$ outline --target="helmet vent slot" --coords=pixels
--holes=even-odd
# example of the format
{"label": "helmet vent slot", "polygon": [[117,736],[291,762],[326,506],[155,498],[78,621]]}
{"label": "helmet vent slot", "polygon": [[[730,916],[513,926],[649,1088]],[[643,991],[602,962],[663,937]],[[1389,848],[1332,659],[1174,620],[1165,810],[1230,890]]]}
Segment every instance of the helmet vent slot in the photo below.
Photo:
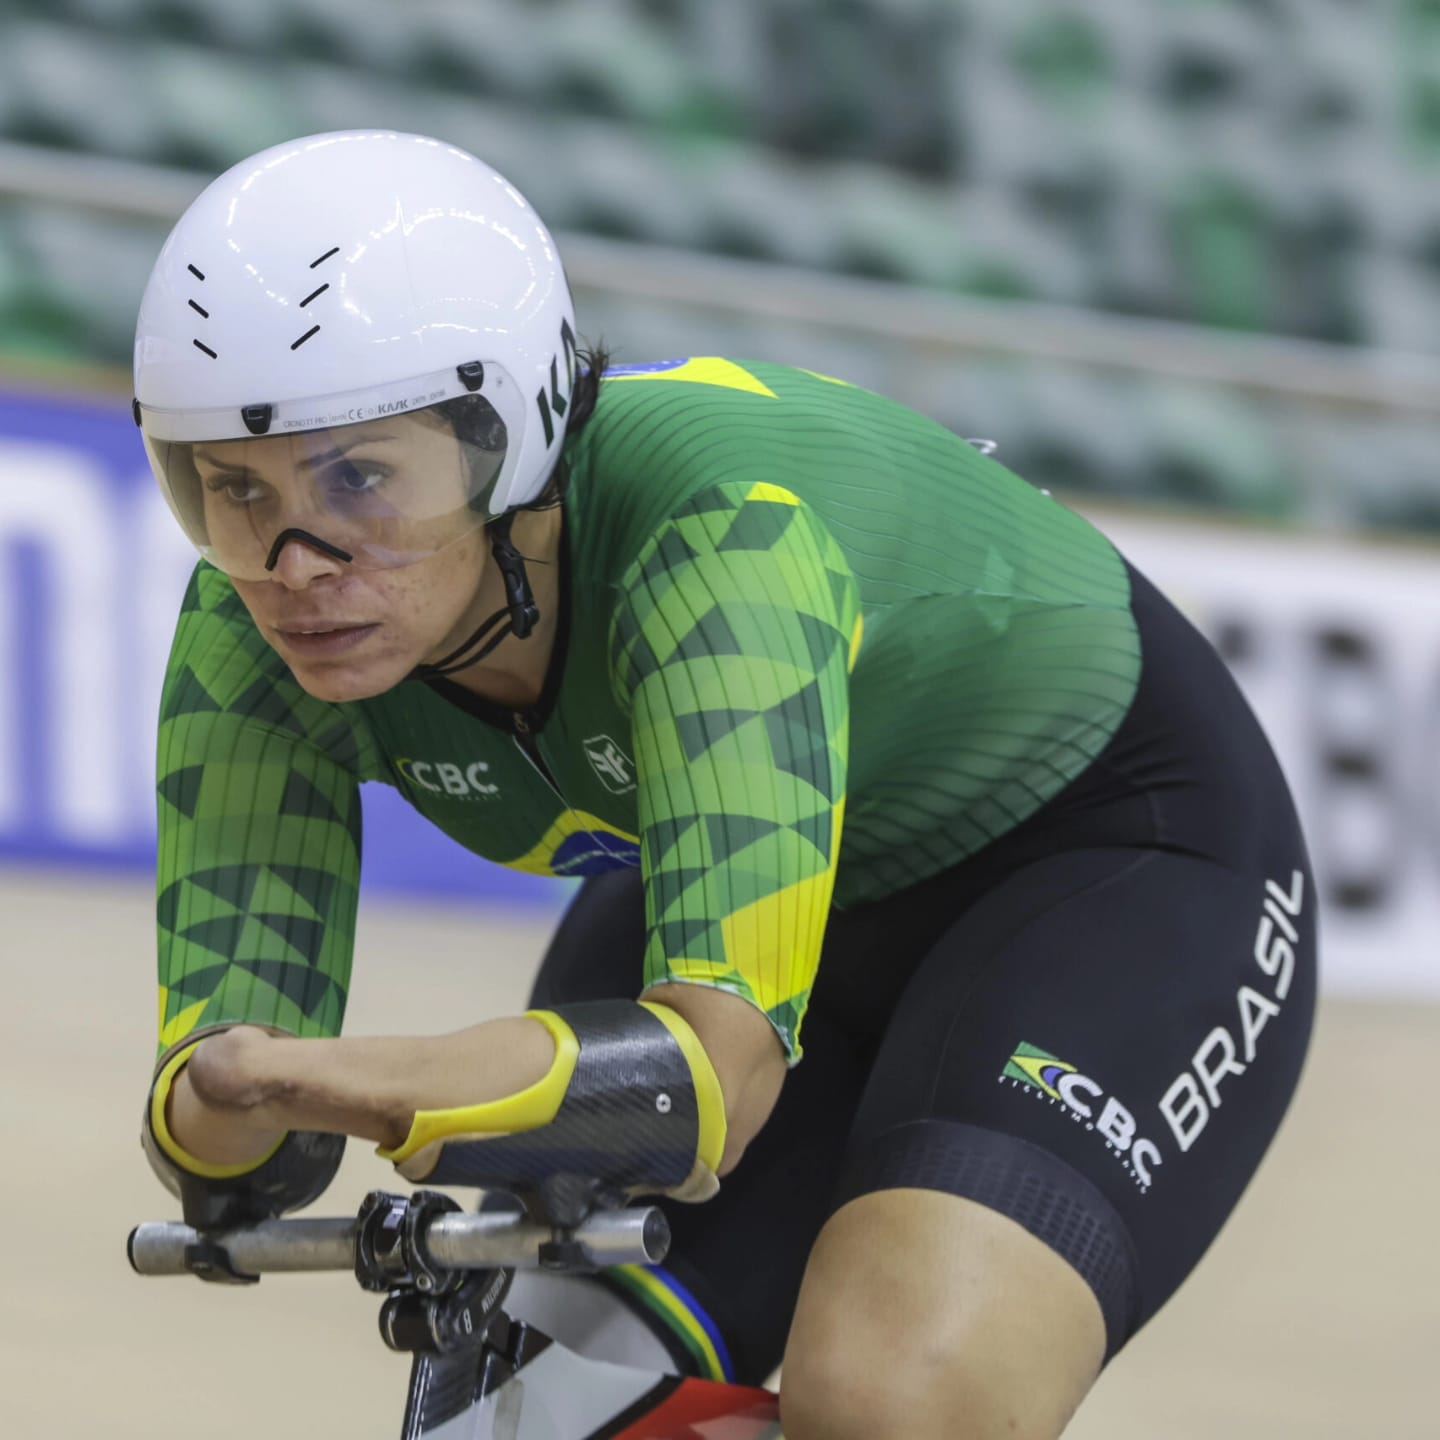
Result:
{"label": "helmet vent slot", "polygon": [[191,308],[204,318],[210,318],[210,312],[204,308],[192,299],[188,303]]}
{"label": "helmet vent slot", "polygon": [[187,270],[198,279],[202,281],[206,279],[205,275],[193,264],[187,264]]}
{"label": "helmet vent slot", "polygon": [[194,339],[193,343],[196,348],[200,350],[211,358],[218,358],[217,353],[198,339]]}
{"label": "helmet vent slot", "polygon": [[337,253],[341,247],[335,246],[310,263],[309,268],[314,269]]}
{"label": "helmet vent slot", "polygon": [[315,334],[322,328],[317,324],[293,342],[290,347],[292,351],[296,350]]}
{"label": "helmet vent slot", "polygon": [[330,288],[328,282],[312,292],[300,302],[300,308],[304,308],[307,306],[320,295]]}

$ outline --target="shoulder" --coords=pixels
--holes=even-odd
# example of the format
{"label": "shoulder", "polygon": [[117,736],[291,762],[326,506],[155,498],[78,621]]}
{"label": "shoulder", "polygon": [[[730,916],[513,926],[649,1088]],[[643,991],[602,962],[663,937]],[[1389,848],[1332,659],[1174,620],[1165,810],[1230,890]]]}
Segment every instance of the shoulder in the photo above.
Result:
{"label": "shoulder", "polygon": [[289,673],[276,653],[261,636],[229,577],[202,560],[193,573],[181,603],[167,678],[172,682],[182,670],[206,686],[217,707],[224,709],[237,690],[269,675],[279,680],[280,672]]}
{"label": "shoulder", "polygon": [[875,474],[921,454],[972,465],[977,453],[964,438],[900,401],[835,377],[791,366],[718,357],[694,357],[642,365],[612,365],[604,371],[594,412],[567,452],[574,473],[595,478],[609,491],[633,486],[664,501],[723,480],[771,479],[778,465],[802,481],[860,467]]}
{"label": "shoulder", "polygon": [[682,418],[688,413],[745,416],[758,423],[794,410],[847,414],[859,408],[886,415],[893,423],[908,415],[923,423],[922,417],[898,402],[836,377],[791,365],[713,356],[699,356],[680,359],[608,366],[602,375],[595,420],[622,423],[642,410]]}
{"label": "shoulder", "polygon": [[900,453],[913,453],[920,437],[951,452],[968,446],[951,432],[897,402],[832,377],[784,365],[715,357],[607,367],[594,413],[566,451],[571,470],[571,504],[582,534],[622,568],[657,529],[717,486],[739,486],[741,495],[779,483],[808,500],[858,477],[882,478]]}

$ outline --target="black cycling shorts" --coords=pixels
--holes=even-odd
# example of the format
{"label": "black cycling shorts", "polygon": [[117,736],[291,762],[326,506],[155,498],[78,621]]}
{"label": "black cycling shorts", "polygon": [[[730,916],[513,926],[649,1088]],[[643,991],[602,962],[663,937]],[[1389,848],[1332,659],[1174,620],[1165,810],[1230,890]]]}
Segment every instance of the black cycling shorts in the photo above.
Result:
{"label": "black cycling shorts", "polygon": [[[1284,777],[1256,720],[1214,649],[1154,587],[1132,569],[1133,603],[1142,642],[1142,679],[1128,716],[1094,764],[1032,818],[961,865],[872,905],[832,912],[803,1036],[806,1057],[789,1075],[773,1115],[712,1203],[667,1206],[675,1240],[665,1270],[745,1381],[759,1382],[780,1362],[807,1255],[826,1218],[850,1198],[891,1187],[922,1187],[969,1198],[1009,1216],[1062,1255],[1090,1283],[1105,1315],[1109,1358],[1163,1304],[1204,1254],[1256,1169],[1294,1092],[1307,1046],[1315,997],[1315,892],[1304,843]],[[588,880],[559,927],[535,984],[536,1005],[639,993],[644,937],[643,893],[637,871]]]}

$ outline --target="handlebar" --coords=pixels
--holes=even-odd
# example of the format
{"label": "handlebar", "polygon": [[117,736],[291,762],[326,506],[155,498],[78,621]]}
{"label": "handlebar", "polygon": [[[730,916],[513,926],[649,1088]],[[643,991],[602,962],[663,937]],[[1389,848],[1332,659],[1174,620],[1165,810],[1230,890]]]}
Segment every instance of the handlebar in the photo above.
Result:
{"label": "handlebar", "polygon": [[[658,1208],[646,1207],[595,1212],[573,1229],[559,1231],[514,1213],[436,1213],[426,1216],[416,1234],[428,1264],[453,1271],[488,1267],[587,1269],[623,1264],[653,1265],[662,1260],[668,1248],[668,1225]],[[231,1230],[201,1233],[179,1222],[147,1222],[133,1229],[127,1246],[131,1267],[144,1276],[199,1274],[197,1256],[221,1251],[240,1275],[357,1269],[357,1246],[365,1214],[357,1217],[271,1220]]]}

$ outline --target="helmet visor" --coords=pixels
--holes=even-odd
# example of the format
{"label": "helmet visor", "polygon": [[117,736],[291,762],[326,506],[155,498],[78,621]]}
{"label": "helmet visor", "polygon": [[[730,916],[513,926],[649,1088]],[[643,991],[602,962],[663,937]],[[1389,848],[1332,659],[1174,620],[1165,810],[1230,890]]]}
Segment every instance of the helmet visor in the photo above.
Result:
{"label": "helmet visor", "polygon": [[419,562],[485,524],[490,515],[487,503],[510,453],[510,425],[487,396],[464,394],[418,408],[298,431],[201,439],[160,438],[140,411],[147,452],[167,500],[185,532],[207,560],[237,580],[263,580],[274,570],[287,543],[296,539],[359,569],[391,569]]}

